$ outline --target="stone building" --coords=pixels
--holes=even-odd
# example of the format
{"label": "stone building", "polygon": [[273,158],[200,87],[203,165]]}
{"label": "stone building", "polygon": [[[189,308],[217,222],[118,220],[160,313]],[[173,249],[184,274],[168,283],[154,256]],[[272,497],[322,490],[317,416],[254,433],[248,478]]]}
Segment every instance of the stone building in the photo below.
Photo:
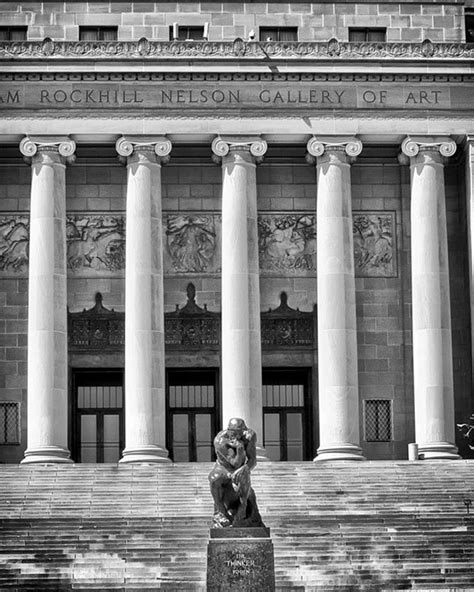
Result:
{"label": "stone building", "polygon": [[471,206],[474,196],[474,138],[473,11],[472,1],[367,2],[3,2],[0,9],[0,461],[4,462],[162,462],[211,460],[213,435],[232,416],[241,416],[260,434],[261,458],[292,461],[318,459],[407,459],[408,443],[418,443],[420,458],[458,458],[456,425],[473,413],[472,376],[473,232]]}

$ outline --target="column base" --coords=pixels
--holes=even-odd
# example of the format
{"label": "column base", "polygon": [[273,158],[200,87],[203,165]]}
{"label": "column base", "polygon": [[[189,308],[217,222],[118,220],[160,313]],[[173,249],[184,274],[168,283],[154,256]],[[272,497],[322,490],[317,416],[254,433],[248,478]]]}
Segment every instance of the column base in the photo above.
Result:
{"label": "column base", "polygon": [[166,449],[153,445],[143,446],[135,448],[128,448],[124,449],[122,458],[120,459],[119,463],[172,463],[168,456],[168,452]]}
{"label": "column base", "polygon": [[42,463],[73,463],[70,457],[70,452],[66,449],[56,446],[45,446],[34,449],[27,449],[25,452],[25,456],[21,463],[21,464]]}
{"label": "column base", "polygon": [[362,453],[362,449],[356,445],[350,444],[335,444],[317,448],[317,455],[313,460],[314,462],[325,461],[357,461],[366,460]]}
{"label": "column base", "polygon": [[256,449],[257,458],[257,462],[268,462],[271,460],[268,456],[265,448],[257,446]]}
{"label": "column base", "polygon": [[421,460],[434,460],[438,459],[453,460],[457,460],[462,458],[457,454],[458,450],[456,446],[448,442],[433,442],[435,443],[421,444],[418,445],[418,458]]}

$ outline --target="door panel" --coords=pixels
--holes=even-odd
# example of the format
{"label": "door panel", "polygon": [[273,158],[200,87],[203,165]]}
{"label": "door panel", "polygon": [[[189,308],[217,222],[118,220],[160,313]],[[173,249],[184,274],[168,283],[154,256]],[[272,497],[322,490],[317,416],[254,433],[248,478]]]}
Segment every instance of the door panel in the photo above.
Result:
{"label": "door panel", "polygon": [[218,411],[217,370],[171,369],[167,371],[167,445],[170,457],[175,462],[206,462],[214,460],[213,439],[216,435]]}
{"label": "door panel", "polygon": [[264,446],[270,459],[276,461],[298,461],[310,459],[311,417],[310,369],[296,369],[263,369],[263,386],[262,395],[263,399],[264,441]]}
{"label": "door panel", "polygon": [[73,369],[72,408],[72,443],[71,448],[73,459],[77,462],[104,463],[116,463],[120,459],[124,444],[124,413],[123,372],[104,369]]}

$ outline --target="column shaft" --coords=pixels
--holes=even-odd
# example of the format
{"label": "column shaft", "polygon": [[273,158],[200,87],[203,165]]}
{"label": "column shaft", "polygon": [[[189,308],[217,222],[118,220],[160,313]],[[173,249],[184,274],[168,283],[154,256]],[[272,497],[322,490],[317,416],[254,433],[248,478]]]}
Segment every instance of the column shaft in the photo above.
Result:
{"label": "column shaft", "polygon": [[72,155],[76,146],[69,140],[38,140],[26,138],[21,143],[21,152],[32,159],[29,271],[28,322],[28,445],[23,463],[42,462],[70,462],[67,440],[68,410],[67,343],[66,232],[65,158],[62,153]]}
{"label": "column shaft", "polygon": [[320,443],[316,460],[364,460],[359,444],[359,407],[355,295],[350,167],[347,153],[358,154],[362,147],[359,141],[345,141],[338,143],[309,141],[308,151],[317,156],[317,283],[318,305],[318,348]]}
{"label": "column shaft", "polygon": [[415,404],[415,429],[420,459],[458,458],[457,450],[453,443],[455,438],[453,378],[447,232],[443,165],[440,147],[430,142],[426,144],[418,142],[415,155],[411,151],[412,146],[405,141],[402,150],[411,156],[411,205],[412,295],[414,384]]}
{"label": "column shaft", "polygon": [[[125,317],[125,381],[126,445],[121,462],[169,462],[165,441],[166,429],[164,326],[161,209],[161,166],[156,149],[157,141],[149,140],[138,144],[123,137],[117,143],[117,151],[123,156],[127,156],[126,248]],[[171,150],[170,141],[162,140],[166,145]]]}
{"label": "column shaft", "polygon": [[[263,156],[267,144],[257,139],[248,140],[245,144],[219,139],[213,143],[213,151],[222,157],[223,186],[222,191],[222,400],[223,424],[227,426],[228,420],[235,417],[242,418],[263,440],[262,375],[260,320],[260,301],[257,224],[256,155]],[[261,460],[266,459],[264,450],[260,447],[258,453]]]}
{"label": "column shaft", "polygon": [[[466,166],[466,203],[467,213],[468,235],[469,280],[470,294],[471,326],[471,361],[472,383],[474,386],[474,137],[469,137],[467,141],[465,158]],[[471,408],[465,411],[472,411]]]}

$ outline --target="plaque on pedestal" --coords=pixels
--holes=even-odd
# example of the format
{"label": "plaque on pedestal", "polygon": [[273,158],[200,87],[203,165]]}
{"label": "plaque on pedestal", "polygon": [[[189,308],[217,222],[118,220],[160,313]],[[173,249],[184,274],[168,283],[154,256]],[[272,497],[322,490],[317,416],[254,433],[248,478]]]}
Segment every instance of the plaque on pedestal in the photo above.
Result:
{"label": "plaque on pedestal", "polygon": [[270,529],[265,527],[257,527],[253,528],[211,528],[208,547],[207,570],[207,592],[275,592],[275,582],[273,545],[270,536]]}

